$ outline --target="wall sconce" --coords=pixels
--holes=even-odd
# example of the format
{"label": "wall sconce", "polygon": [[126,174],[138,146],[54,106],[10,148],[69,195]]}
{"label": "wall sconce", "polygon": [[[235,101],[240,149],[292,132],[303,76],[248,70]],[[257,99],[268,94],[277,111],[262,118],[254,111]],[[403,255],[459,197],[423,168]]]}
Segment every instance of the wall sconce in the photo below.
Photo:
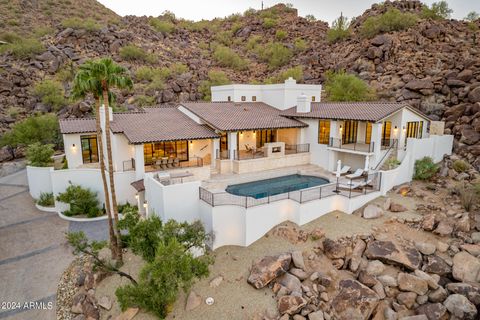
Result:
{"label": "wall sconce", "polygon": [[339,130],[341,133],[343,129],[342,125],[340,125]]}
{"label": "wall sconce", "polygon": [[403,127],[403,132],[405,132],[406,131],[406,127],[404,125]]}
{"label": "wall sconce", "polygon": [[396,127],[395,125],[394,130],[398,130],[397,125]]}
{"label": "wall sconce", "polygon": [[139,198],[139,196],[137,192],[135,195],[135,199],[138,200]]}
{"label": "wall sconce", "polygon": [[193,140],[192,141],[191,139],[190,144],[193,144]]}
{"label": "wall sconce", "polygon": [[147,208],[148,204],[146,200],[143,204],[143,207],[146,208]]}
{"label": "wall sconce", "polygon": [[72,144],[72,148],[75,152],[76,148],[76,144]]}

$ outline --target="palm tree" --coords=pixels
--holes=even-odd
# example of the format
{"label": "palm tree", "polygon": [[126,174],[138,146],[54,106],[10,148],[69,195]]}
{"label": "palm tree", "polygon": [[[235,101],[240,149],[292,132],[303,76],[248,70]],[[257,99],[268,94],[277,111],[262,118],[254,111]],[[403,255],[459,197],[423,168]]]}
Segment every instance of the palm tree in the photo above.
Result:
{"label": "palm tree", "polygon": [[[109,223],[109,230],[112,254],[112,257],[121,263],[123,258],[122,256],[120,232],[118,228],[118,209],[115,190],[110,131],[110,117],[108,108],[113,95],[110,91],[111,87],[124,88],[131,88],[133,84],[127,73],[126,69],[116,64],[109,58],[106,58],[94,61],[88,61],[80,67],[75,79],[73,88],[74,96],[83,97],[88,93],[92,93],[96,101],[96,119],[97,139],[99,147],[99,159],[105,197],[105,202]],[[105,166],[103,150],[103,141],[100,122],[100,106],[103,98],[105,113],[105,125],[108,168],[110,190],[110,194],[108,188],[107,179],[105,173]],[[115,222],[112,221],[112,213]]]}

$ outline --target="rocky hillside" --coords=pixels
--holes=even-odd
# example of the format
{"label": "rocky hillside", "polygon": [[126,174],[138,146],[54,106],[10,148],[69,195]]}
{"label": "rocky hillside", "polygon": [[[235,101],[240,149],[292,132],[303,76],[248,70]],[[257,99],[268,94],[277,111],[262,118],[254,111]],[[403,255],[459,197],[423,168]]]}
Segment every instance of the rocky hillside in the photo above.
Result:
{"label": "rocky hillside", "polygon": [[[1,1],[0,7],[2,11],[6,8],[18,15],[1,23],[9,25],[7,29],[21,35],[22,39],[35,38],[42,44],[30,56],[16,53],[4,48],[0,64],[0,132],[7,130],[15,122],[31,113],[55,111],[62,117],[81,117],[91,112],[91,101],[73,102],[68,100],[70,82],[76,66],[89,58],[111,56],[131,71],[136,86],[132,92],[117,92],[117,107],[131,109],[135,107],[186,100],[198,100],[206,97],[208,85],[230,82],[253,82],[278,81],[284,77],[286,71],[304,83],[321,83],[327,70],[345,69],[358,75],[376,89],[379,99],[406,101],[437,119],[446,119],[447,131],[456,134],[456,151],[479,168],[480,143],[480,49],[474,42],[474,32],[464,21],[419,19],[413,27],[403,31],[382,34],[370,39],[361,36],[359,30],[368,17],[376,17],[394,6],[403,12],[420,13],[422,4],[417,1],[386,2],[382,5],[375,5],[353,21],[351,37],[331,45],[327,40],[328,23],[299,17],[295,9],[281,5],[262,11],[250,10],[241,15],[195,23],[177,18],[169,14],[157,18],[128,16],[123,18],[117,16],[94,1],[81,1],[85,6],[67,10],[69,1],[44,1]],[[57,86],[53,91],[62,96],[62,101],[43,99],[45,92],[34,87],[46,79]],[[48,14],[40,14],[37,20],[32,18],[32,6],[46,8],[50,4],[53,18],[48,23]],[[35,33],[40,25],[49,25],[51,29]],[[57,14],[56,7],[69,11],[70,15]],[[12,39],[12,35],[3,33],[0,39]],[[82,15],[83,19],[71,19]],[[16,29],[14,20],[19,21]]]}

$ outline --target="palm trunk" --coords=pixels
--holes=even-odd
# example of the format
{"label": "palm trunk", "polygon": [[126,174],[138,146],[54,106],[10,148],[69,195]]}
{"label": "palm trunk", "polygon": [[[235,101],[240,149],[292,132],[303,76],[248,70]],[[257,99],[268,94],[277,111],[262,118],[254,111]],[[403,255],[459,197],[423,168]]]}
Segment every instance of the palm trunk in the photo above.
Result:
{"label": "palm trunk", "polygon": [[113,161],[111,144],[110,129],[109,101],[108,100],[108,91],[104,89],[103,94],[105,113],[105,120],[106,142],[108,162],[108,171],[110,183],[110,187],[112,204],[113,213],[115,224],[115,230],[117,238],[117,261],[121,263],[123,260],[121,244],[121,236],[120,231],[118,227],[119,218],[118,217],[118,209],[116,197],[115,187],[114,180]]}
{"label": "palm trunk", "polygon": [[96,127],[97,141],[99,153],[99,160],[104,192],[105,196],[105,205],[108,218],[109,229],[110,245],[112,257],[113,259],[117,259],[118,255],[118,244],[117,237],[115,234],[111,210],[110,199],[105,170],[104,154],[102,133],[101,129],[100,114],[100,107],[101,97],[96,98]]}

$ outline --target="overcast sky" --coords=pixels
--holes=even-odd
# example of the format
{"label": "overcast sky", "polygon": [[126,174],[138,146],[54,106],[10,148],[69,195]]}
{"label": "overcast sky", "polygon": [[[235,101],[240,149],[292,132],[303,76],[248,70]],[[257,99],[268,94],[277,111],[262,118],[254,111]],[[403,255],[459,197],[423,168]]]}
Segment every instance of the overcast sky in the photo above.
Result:
{"label": "overcast sky", "polygon": [[[167,1],[163,0],[98,0],[100,2],[120,15],[157,16],[166,10],[172,11],[178,17],[197,21],[203,19],[211,19],[217,17],[224,17],[234,13],[242,13],[249,8],[260,9],[262,0],[171,0]],[[381,1],[363,0],[288,0],[284,1],[272,0],[264,0],[264,6],[268,7],[281,2],[288,3],[292,3],[294,7],[298,9],[301,16],[312,14],[318,19],[329,22],[333,21],[341,12],[349,18],[361,15],[365,9],[369,8],[373,3]],[[468,12],[473,11],[480,12],[480,0],[448,0],[450,8],[454,10],[452,17],[456,19],[461,19],[466,16]],[[438,0],[424,0],[424,3],[430,4]]]}

